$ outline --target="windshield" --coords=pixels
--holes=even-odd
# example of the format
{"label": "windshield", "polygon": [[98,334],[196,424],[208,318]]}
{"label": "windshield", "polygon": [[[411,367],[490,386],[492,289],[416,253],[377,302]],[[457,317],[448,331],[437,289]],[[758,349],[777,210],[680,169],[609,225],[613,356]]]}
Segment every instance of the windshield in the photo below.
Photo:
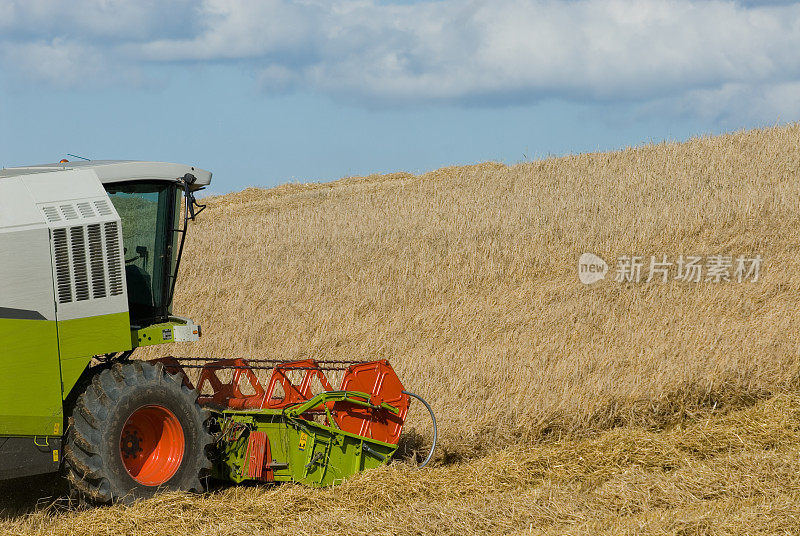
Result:
{"label": "windshield", "polygon": [[138,181],[106,184],[106,189],[113,204],[121,217],[125,258],[127,289],[131,324],[141,326],[166,320],[171,312],[170,285],[174,260],[172,256],[175,248],[177,216],[176,203],[176,184],[162,181]]}

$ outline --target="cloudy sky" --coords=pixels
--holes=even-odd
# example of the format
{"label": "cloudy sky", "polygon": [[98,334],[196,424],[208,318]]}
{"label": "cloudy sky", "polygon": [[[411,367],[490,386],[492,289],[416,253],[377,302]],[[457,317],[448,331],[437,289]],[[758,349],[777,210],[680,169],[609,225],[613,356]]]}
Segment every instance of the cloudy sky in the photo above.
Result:
{"label": "cloudy sky", "polygon": [[215,172],[215,191],[398,170],[423,171],[446,165],[491,160],[513,163],[555,154],[601,150],[800,120],[800,4],[795,2],[608,0],[438,0],[434,1],[324,0],[283,1],[277,0],[0,0],[0,166],[56,161],[69,152],[89,157],[179,161],[202,166]]}

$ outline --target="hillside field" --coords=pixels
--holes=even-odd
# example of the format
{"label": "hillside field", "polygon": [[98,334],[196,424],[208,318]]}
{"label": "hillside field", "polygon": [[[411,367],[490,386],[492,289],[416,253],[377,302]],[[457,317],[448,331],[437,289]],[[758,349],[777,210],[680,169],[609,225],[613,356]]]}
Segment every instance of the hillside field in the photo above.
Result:
{"label": "hillside field", "polygon": [[[136,351],[139,359],[168,354],[214,358],[245,357],[390,360],[407,388],[424,396],[437,411],[442,441],[433,467],[417,472],[403,462],[356,477],[337,489],[317,491],[294,486],[226,488],[204,496],[168,495],[132,506],[72,511],[12,506],[0,520],[0,532],[14,534],[517,534],[738,534],[800,533],[800,396],[796,393],[800,382],[800,125],[792,125],[596,154],[575,155],[507,166],[495,163],[447,168],[420,175],[402,173],[244,191],[207,199],[208,207],[190,229],[174,310],[203,324],[201,343]],[[645,280],[650,257],[763,258],[758,281],[700,282]],[[588,286],[578,280],[578,259],[585,251],[601,256],[610,265],[607,279]],[[618,257],[633,255],[646,259],[641,282],[613,281]],[[431,430],[424,412],[411,412],[407,429],[427,441]]]}

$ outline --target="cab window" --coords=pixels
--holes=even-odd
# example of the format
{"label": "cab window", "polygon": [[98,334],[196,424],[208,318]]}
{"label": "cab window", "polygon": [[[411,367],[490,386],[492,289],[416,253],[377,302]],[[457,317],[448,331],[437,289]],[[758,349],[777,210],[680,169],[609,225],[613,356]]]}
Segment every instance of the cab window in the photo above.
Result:
{"label": "cab window", "polygon": [[105,184],[106,189],[113,204],[121,218],[125,256],[125,267],[130,317],[132,325],[142,326],[167,320],[171,310],[170,292],[172,257],[176,235],[173,231],[175,227],[176,209],[176,184],[162,181],[135,181]]}

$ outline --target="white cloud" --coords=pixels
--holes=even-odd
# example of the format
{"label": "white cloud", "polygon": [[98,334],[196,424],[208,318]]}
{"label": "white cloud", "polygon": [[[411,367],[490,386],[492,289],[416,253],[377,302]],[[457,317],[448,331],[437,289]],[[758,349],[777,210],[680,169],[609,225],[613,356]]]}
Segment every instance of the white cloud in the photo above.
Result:
{"label": "white cloud", "polygon": [[57,87],[69,87],[78,84],[88,76],[95,76],[106,71],[103,58],[94,48],[56,38],[49,42],[41,41],[25,43],[11,43],[0,46],[0,58],[4,63],[13,65],[18,73],[39,82],[45,82]]}
{"label": "white cloud", "polygon": [[[253,71],[267,92],[301,88],[363,102],[486,102],[533,101],[551,96],[592,101],[677,102],[706,106],[710,101],[745,102],[767,112],[778,99],[787,99],[800,76],[800,4],[787,2],[749,3],[715,0],[536,0],[438,0],[399,5],[371,0],[238,0],[172,1],[76,0],[67,7],[54,0],[0,0],[0,47],[4,64],[52,81],[53,64],[63,61],[81,72],[82,66],[69,61],[76,53],[95,58],[86,69],[101,71],[104,65],[126,63],[136,66],[167,62],[237,61]],[[68,72],[56,76],[57,80],[69,79]]]}
{"label": "white cloud", "polygon": [[643,106],[644,110],[656,114],[676,111],[696,116],[708,121],[729,123],[733,125],[740,124],[744,121],[748,123],[768,123],[794,121],[800,119],[800,81],[790,81],[760,84],[750,83],[726,83],[719,87],[691,90],[679,95],[656,100]]}
{"label": "white cloud", "polygon": [[0,0],[0,29],[4,38],[21,39],[33,36],[44,38],[62,37],[79,38],[97,42],[103,40],[116,41],[128,39],[151,39],[165,34],[190,35],[191,23],[197,6],[194,0],[172,0],[168,1],[150,0],[74,0],[67,2],[59,0]]}

